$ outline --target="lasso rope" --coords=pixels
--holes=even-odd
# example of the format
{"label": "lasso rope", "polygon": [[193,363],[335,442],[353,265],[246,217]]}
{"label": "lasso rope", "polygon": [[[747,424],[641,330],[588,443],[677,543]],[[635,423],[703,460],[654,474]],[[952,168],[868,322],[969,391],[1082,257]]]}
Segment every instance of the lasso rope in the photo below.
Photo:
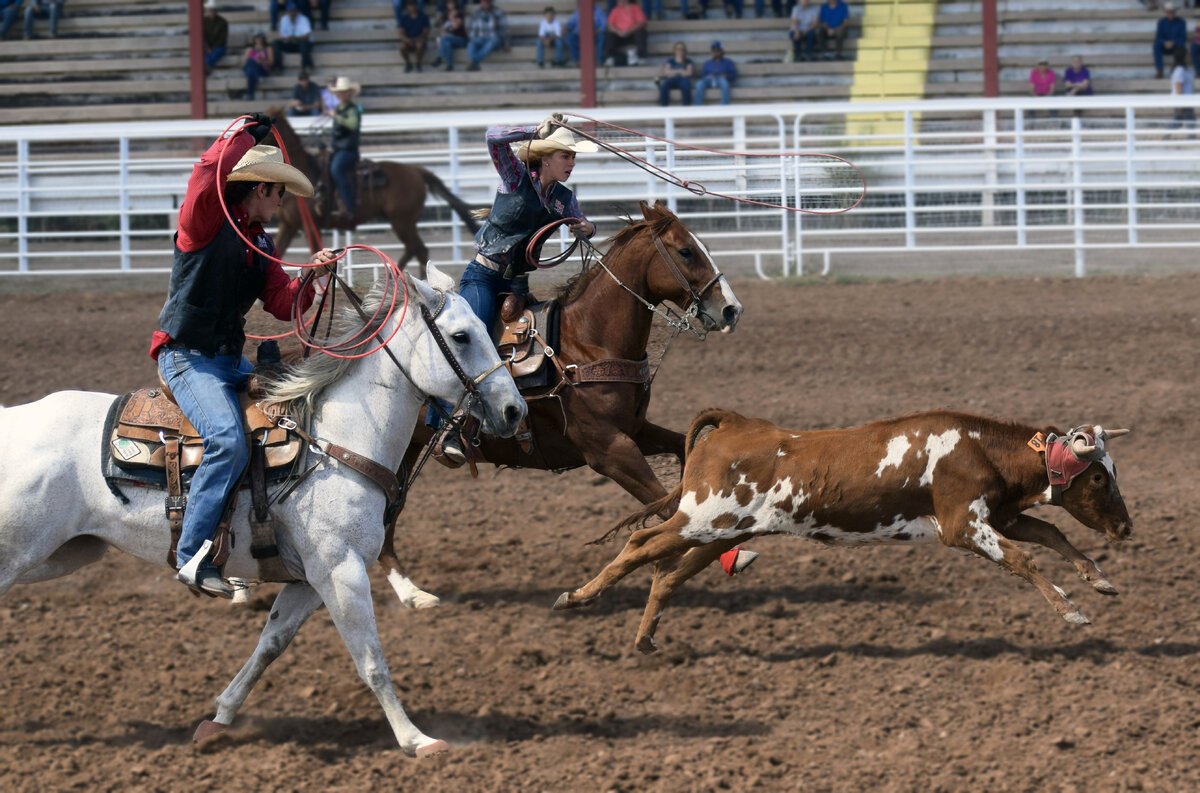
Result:
{"label": "lasso rope", "polygon": [[867,185],[865,176],[859,168],[847,159],[831,154],[811,152],[758,152],[723,150],[688,144],[653,135],[647,132],[634,130],[577,113],[562,114],[631,135],[667,144],[675,148],[731,157],[754,158],[808,158],[829,160],[849,167],[857,174],[862,187],[860,194],[850,206],[831,210],[823,210],[795,207],[716,192],[708,189],[700,182],[684,179],[668,170],[593,135],[582,129],[578,125],[560,124],[575,135],[591,141],[633,165],[646,171],[657,178],[699,196],[709,195],[751,205],[817,215],[832,215],[847,212],[859,206],[866,197]]}
{"label": "lasso rope", "polygon": [[[364,357],[385,348],[399,330],[407,311],[409,300],[408,284],[396,263],[380,250],[371,246],[357,244],[344,247],[330,261],[318,263],[292,263],[261,251],[241,230],[231,214],[224,197],[224,185],[220,185],[218,191],[219,203],[226,218],[240,238],[266,258],[283,266],[295,267],[304,270],[301,284],[293,300],[292,315],[293,329],[287,333],[265,336],[246,334],[247,338],[262,340],[281,339],[294,334],[304,347],[338,358],[351,359]],[[321,295],[320,304],[312,322],[314,327],[327,300],[333,302],[336,285],[340,284],[358,307],[364,322],[363,328],[339,339],[318,341],[310,332],[300,309],[303,298],[315,276],[313,268],[334,264],[347,256],[350,250],[363,250],[375,254],[383,263],[386,279],[383,297],[370,318],[364,313],[349,286],[335,271],[330,271],[327,286]],[[375,330],[387,323],[400,303],[400,319],[387,339],[380,339]],[[286,163],[291,164],[281,136],[272,126],[271,131]],[[250,115],[243,115],[233,120],[220,136],[224,139],[239,121],[255,121]],[[296,196],[302,214],[312,224],[312,219],[301,196]],[[309,238],[320,250],[320,236],[313,223]],[[227,147],[222,147],[217,164],[217,173],[221,173]],[[373,340],[379,340],[378,344],[363,351]],[[399,290],[403,284],[403,299]]]}

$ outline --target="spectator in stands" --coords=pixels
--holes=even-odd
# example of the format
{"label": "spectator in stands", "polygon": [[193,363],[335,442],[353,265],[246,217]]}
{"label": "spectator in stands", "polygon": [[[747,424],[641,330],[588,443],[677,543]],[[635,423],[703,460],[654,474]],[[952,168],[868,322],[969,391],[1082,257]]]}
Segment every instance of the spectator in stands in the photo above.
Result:
{"label": "spectator in stands", "polygon": [[[728,0],[724,6],[725,14],[727,18],[742,18],[744,10],[744,0]],[[681,0],[681,12],[684,17],[688,19],[698,19],[707,17],[708,0],[700,0],[700,13],[690,13],[688,10],[688,0]],[[761,4],[763,0],[756,0],[756,4]]]}
{"label": "spectator in stands", "polygon": [[333,90],[337,83],[337,76],[331,76],[328,81],[327,86],[321,90],[322,109],[324,114],[329,114],[338,107],[340,103]]}
{"label": "spectator in stands", "polygon": [[815,53],[814,49],[816,44],[818,20],[820,9],[810,5],[810,0],[798,0],[791,13],[791,37],[794,63],[815,59]]}
{"label": "spectator in stands", "polygon": [[[783,0],[771,0],[773,13],[776,18],[783,18],[785,15],[783,8]],[[761,19],[765,14],[765,4],[764,0],[755,0],[755,16]]]}
{"label": "spectator in stands", "polygon": [[[1054,95],[1057,79],[1057,75],[1049,66],[1048,58],[1039,60],[1036,66],[1029,74],[1030,96],[1047,97]],[[1030,109],[1027,116],[1031,119],[1036,118],[1037,114],[1036,109]],[[1050,110],[1050,116],[1057,116],[1057,110]]]}
{"label": "spectator in stands", "polygon": [[1191,62],[1197,76],[1200,76],[1200,23],[1194,28],[1193,38],[1189,48],[1189,53]]}
{"label": "spectator in stands", "polygon": [[453,69],[453,49],[466,48],[469,42],[469,35],[467,26],[462,13],[458,8],[454,7],[447,10],[447,18],[444,23],[438,41],[438,57],[434,64],[444,64],[444,70],[448,71]]}
{"label": "spectator in stands", "polygon": [[26,7],[24,19],[24,39],[34,39],[33,28],[34,18],[49,19],[50,25],[50,35],[53,39],[58,37],[58,25],[64,0],[31,0],[30,4]]}
{"label": "spectator in stands", "polygon": [[692,85],[692,79],[694,75],[694,62],[687,56],[686,45],[682,42],[676,42],[673,49],[673,55],[664,64],[662,76],[659,82],[659,105],[664,107],[669,105],[670,93],[672,89],[679,89],[681,97],[681,103],[686,106],[691,105],[693,96]]}
{"label": "spectator in stands", "polygon": [[311,70],[313,66],[311,50],[313,32],[309,18],[301,13],[294,0],[289,0],[284,16],[279,22],[278,38],[273,42],[275,65],[281,72],[284,68],[284,52],[300,53],[302,68]]}
{"label": "spectator in stands", "polygon": [[1157,78],[1163,77],[1164,71],[1164,58],[1174,59],[1175,53],[1186,48],[1187,30],[1185,21],[1177,16],[1175,5],[1171,2],[1167,2],[1162,5],[1165,16],[1159,19],[1157,24],[1155,38],[1153,46],[1153,55]]}
{"label": "spectator in stands", "polygon": [[[1174,67],[1170,77],[1171,83],[1171,96],[1191,96],[1194,92],[1194,76],[1191,70],[1187,68],[1187,52],[1180,47],[1174,54]],[[1195,107],[1190,106],[1175,108],[1173,112],[1173,121],[1169,128],[1177,128],[1181,126],[1194,130],[1196,123]],[[1188,138],[1195,138],[1194,132]]]}
{"label": "spectator in stands", "polygon": [[[318,6],[320,14],[318,23],[321,30],[326,32],[329,28],[328,26],[331,4],[331,0],[318,0]],[[311,12],[309,15],[311,20]]]}
{"label": "spectator in stands", "polygon": [[554,7],[547,6],[544,10],[542,19],[539,26],[536,61],[539,68],[544,68],[545,49],[549,46],[553,46],[555,50],[554,66],[566,66],[565,45],[561,20],[556,19]]}
{"label": "spectator in stands", "polygon": [[636,65],[638,60],[646,56],[647,38],[647,19],[641,7],[627,0],[616,0],[616,4],[609,13],[605,46],[604,65],[614,67],[617,52],[622,49],[628,50],[627,64]]}
{"label": "spectator in stands", "polygon": [[[216,65],[223,57],[226,52],[228,37],[228,21],[218,13],[216,0],[207,0],[204,5],[203,30],[203,38],[205,71],[206,75],[211,74]],[[54,26],[52,21],[52,32]]]}
{"label": "spectator in stands", "polygon": [[254,35],[252,42],[245,52],[243,62],[243,71],[246,77],[247,85],[245,99],[254,100],[258,81],[262,78],[268,76],[274,64],[274,55],[272,49],[268,46],[265,33],[259,32]]}
{"label": "spectator in stands", "polygon": [[1064,95],[1074,96],[1093,95],[1094,91],[1091,81],[1089,69],[1084,64],[1081,56],[1077,55],[1072,57],[1070,65],[1063,73]]}
{"label": "spectator in stands", "polygon": [[427,15],[421,11],[417,0],[405,0],[403,12],[397,16],[398,33],[400,41],[399,50],[405,62],[405,72],[421,71],[427,38],[430,34],[431,24]]}
{"label": "spectator in stands", "polygon": [[293,117],[308,117],[321,115],[324,107],[321,88],[310,80],[310,76],[307,70],[301,70],[298,75],[297,82],[293,88],[292,97],[288,107],[287,114]]}
{"label": "spectator in stands", "polygon": [[504,11],[494,6],[493,0],[480,0],[478,9],[473,13],[468,22],[468,40],[466,47],[469,60],[467,71],[478,71],[482,61],[495,51],[501,49],[507,52],[510,48],[507,16]]}
{"label": "spectator in stands", "polygon": [[277,30],[279,17],[284,13],[289,2],[294,3],[302,14],[311,19],[311,7],[310,0],[268,0],[270,8],[270,29],[273,31]]}
{"label": "spectator in stands", "polygon": [[[823,58],[841,60],[843,56],[843,46],[849,27],[849,10],[844,0],[829,0],[819,9],[817,26],[818,36],[818,46]],[[835,52],[831,54],[827,50],[831,39],[835,45]]]}
{"label": "spectator in stands", "polygon": [[731,88],[737,78],[737,72],[735,64],[730,60],[724,57],[724,52],[721,42],[715,40],[711,46],[712,57],[702,65],[700,80],[696,87],[694,104],[698,106],[703,104],[705,93],[711,86],[719,88],[721,97],[720,104],[729,105]]}
{"label": "spectator in stands", "polygon": [[335,225],[353,227],[356,213],[355,168],[359,158],[359,144],[361,128],[362,109],[356,101],[360,86],[342,75],[331,87],[339,102],[338,106],[329,113],[333,120],[331,139],[332,154],[330,164],[331,175],[342,203],[345,218],[335,218]]}
{"label": "spectator in stands", "polygon": [[[567,21],[565,40],[571,55],[572,64],[577,66],[580,62],[580,24],[578,6]],[[595,3],[593,7],[593,23],[595,34],[595,48],[594,55],[598,61],[603,57],[606,36],[607,16],[601,3]]]}
{"label": "spectator in stands", "polygon": [[0,0],[0,39],[4,38],[15,23],[21,4],[21,0]]}

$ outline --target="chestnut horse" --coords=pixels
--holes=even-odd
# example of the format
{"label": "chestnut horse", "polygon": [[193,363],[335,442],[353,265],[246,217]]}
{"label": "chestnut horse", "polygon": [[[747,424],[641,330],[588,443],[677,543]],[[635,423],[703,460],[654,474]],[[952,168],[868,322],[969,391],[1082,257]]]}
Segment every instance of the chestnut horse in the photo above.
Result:
{"label": "chestnut horse", "polygon": [[[642,220],[632,221],[616,235],[602,261],[569,281],[560,294],[560,338],[556,356],[565,367],[605,359],[645,361],[654,315],[647,307],[669,301],[694,313],[706,331],[732,332],[743,308],[698,238],[667,208],[657,201],[653,207],[641,203]],[[535,446],[527,453],[516,440],[483,435],[479,449],[485,461],[495,465],[558,471],[586,465],[617,483],[644,505],[659,500],[667,494],[645,457],[672,453],[683,463],[685,436],[645,420],[651,393],[648,384],[625,382],[588,382],[560,387],[557,397],[546,398],[552,387],[522,392],[529,405],[528,420]],[[402,603],[414,607],[435,606],[439,599],[415,587],[403,572],[394,549],[394,533],[390,527],[379,559]],[[409,472],[433,432],[422,423],[416,430],[404,460]],[[664,519],[674,510],[664,509]]]}
{"label": "chestnut horse", "polygon": [[[395,234],[406,248],[396,263],[402,269],[408,261],[415,259],[421,269],[428,259],[428,251],[416,228],[429,190],[446,201],[473,233],[479,228],[478,221],[471,216],[471,208],[457,196],[432,172],[419,166],[396,162],[379,162],[374,164],[385,176],[387,183],[379,187],[360,185],[356,213],[349,230],[383,216],[389,222]],[[309,200],[307,205],[317,226],[323,229],[332,227],[330,219],[333,214],[333,188],[328,179],[322,180],[320,161],[305,149],[282,108],[271,108],[270,112],[292,165],[304,172],[315,187],[324,182],[324,196]],[[299,206],[295,198],[288,194],[278,212],[279,225],[275,240],[278,257],[283,258],[296,232],[303,227]]]}

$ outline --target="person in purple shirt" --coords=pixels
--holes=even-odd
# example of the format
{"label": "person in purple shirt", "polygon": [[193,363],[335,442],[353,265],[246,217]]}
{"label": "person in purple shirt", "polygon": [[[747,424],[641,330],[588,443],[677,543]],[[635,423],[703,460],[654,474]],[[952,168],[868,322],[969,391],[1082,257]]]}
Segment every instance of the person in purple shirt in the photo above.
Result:
{"label": "person in purple shirt", "polygon": [[[842,59],[844,42],[849,28],[849,10],[844,0],[829,0],[821,6],[818,16],[817,30],[818,38],[818,50],[825,59]],[[834,41],[835,51],[832,55],[827,51],[830,39]]]}
{"label": "person in purple shirt", "polygon": [[695,87],[694,103],[697,107],[703,104],[705,94],[710,87],[718,87],[721,95],[720,105],[729,105],[731,88],[737,77],[736,65],[730,60],[724,57],[724,51],[721,42],[715,40],[711,46],[712,57],[702,65],[700,78]]}
{"label": "person in purple shirt", "polygon": [[1082,57],[1078,55],[1072,57],[1070,65],[1064,72],[1063,76],[1064,94],[1070,96],[1094,95],[1094,91],[1091,81],[1089,69],[1083,65]]}
{"label": "person in purple shirt", "polygon": [[1153,48],[1153,55],[1157,78],[1163,77],[1164,65],[1164,57],[1169,57],[1173,59],[1175,51],[1181,51],[1186,47],[1187,29],[1185,21],[1177,16],[1175,5],[1171,2],[1167,2],[1162,5],[1165,16],[1158,20]]}
{"label": "person in purple shirt", "polygon": [[[543,226],[560,219],[573,219],[565,225],[574,234],[591,238],[597,229],[582,213],[576,195],[564,185],[574,169],[576,153],[598,152],[596,143],[575,137],[563,124],[562,114],[554,113],[537,126],[495,126],[486,131],[486,143],[500,182],[491,208],[476,235],[475,256],[467,265],[460,279],[458,292],[490,331],[499,312],[499,294],[506,293],[529,295],[528,275],[535,269],[526,260],[524,254],[529,240]],[[456,467],[467,461],[462,441],[456,433],[448,433],[437,451],[446,464]],[[431,407],[425,422],[431,426],[440,426],[439,418]],[[515,153],[511,144],[521,144]]]}

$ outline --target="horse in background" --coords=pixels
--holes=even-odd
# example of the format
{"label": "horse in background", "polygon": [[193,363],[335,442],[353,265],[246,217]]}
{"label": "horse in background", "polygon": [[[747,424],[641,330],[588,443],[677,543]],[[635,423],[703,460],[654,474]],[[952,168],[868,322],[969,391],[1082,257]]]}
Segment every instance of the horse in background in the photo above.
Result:
{"label": "horse in background", "polygon": [[[381,217],[385,218],[406,249],[395,262],[402,268],[411,260],[416,260],[419,269],[428,261],[428,249],[420,237],[417,226],[429,191],[443,199],[474,234],[480,225],[471,214],[471,207],[454,193],[429,169],[405,163],[361,159],[356,167],[361,172],[366,166],[367,176],[360,181],[357,208],[352,224],[337,226],[342,230],[350,230]],[[285,109],[277,107],[269,110],[292,165],[303,171],[319,192],[306,203],[313,219],[320,230],[334,227],[334,189],[327,173],[328,161],[306,150],[300,138],[287,119]],[[287,195],[278,212],[279,226],[275,238],[278,256],[283,259],[297,231],[303,228],[299,205],[295,196]],[[375,185],[376,174],[382,174],[383,185]]]}

